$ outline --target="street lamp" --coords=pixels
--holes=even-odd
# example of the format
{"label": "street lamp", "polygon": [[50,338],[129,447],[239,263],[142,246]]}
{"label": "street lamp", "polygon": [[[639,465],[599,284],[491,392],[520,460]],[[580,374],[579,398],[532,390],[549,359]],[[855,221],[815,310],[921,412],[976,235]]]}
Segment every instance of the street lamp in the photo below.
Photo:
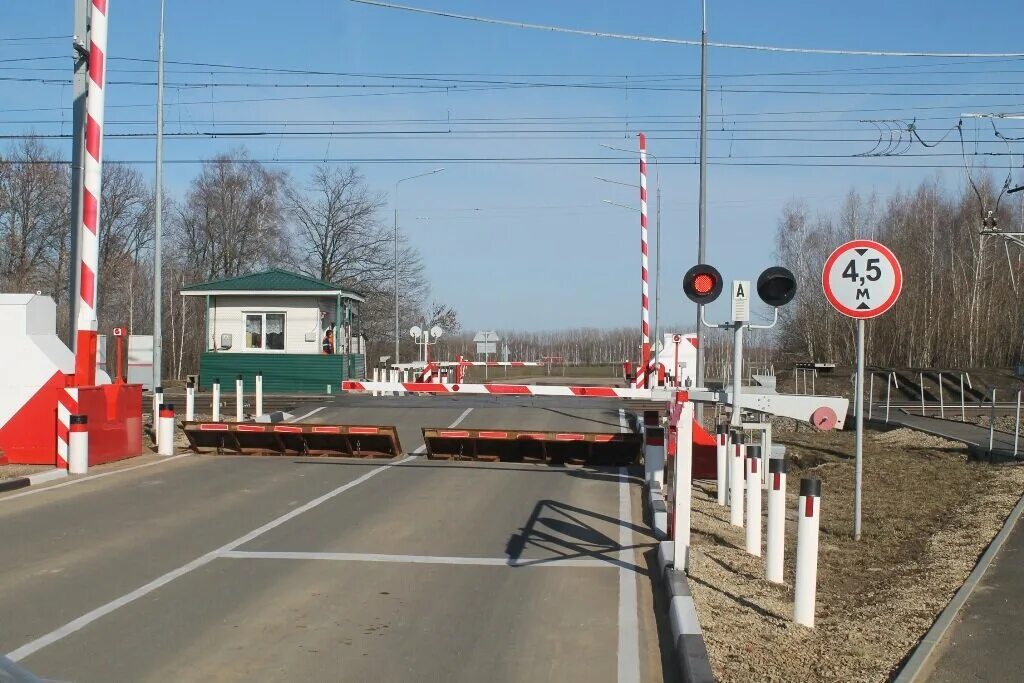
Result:
{"label": "street lamp", "polygon": [[395,183],[394,202],[394,289],[395,315],[395,358],[394,363],[399,363],[399,242],[398,209],[398,194],[399,186],[402,182],[434,174],[445,171],[444,167],[434,169],[434,170],[400,179]]}

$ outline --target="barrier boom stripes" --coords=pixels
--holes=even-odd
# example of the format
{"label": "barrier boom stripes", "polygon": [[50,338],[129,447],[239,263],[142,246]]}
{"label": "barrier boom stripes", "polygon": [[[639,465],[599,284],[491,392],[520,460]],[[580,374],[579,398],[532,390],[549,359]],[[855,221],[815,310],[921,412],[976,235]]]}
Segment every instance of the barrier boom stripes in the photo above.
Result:
{"label": "barrier boom stripes", "polygon": [[398,383],[384,382],[342,381],[342,390],[353,392],[404,392],[428,394],[469,394],[535,396],[561,396],[595,398],[609,398],[651,400],[672,400],[678,392],[666,389],[623,388],[599,386],[563,386],[511,384],[448,384],[424,382]]}

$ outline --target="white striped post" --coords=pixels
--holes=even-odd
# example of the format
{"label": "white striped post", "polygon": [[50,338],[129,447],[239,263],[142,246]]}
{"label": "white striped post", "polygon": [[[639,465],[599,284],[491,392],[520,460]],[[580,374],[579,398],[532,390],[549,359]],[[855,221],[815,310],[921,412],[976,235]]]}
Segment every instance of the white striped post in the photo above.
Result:
{"label": "white striped post", "polygon": [[159,420],[161,424],[158,442],[158,454],[162,456],[170,456],[174,455],[175,424],[174,423],[175,417],[173,404],[161,404],[159,411]]}
{"label": "white striped post", "polygon": [[242,422],[243,420],[244,381],[242,375],[238,374],[236,378],[236,422]]}
{"label": "white striped post", "polygon": [[801,479],[798,509],[797,555],[794,592],[794,621],[799,624],[813,628],[814,624],[816,595],[816,583],[819,537],[821,480],[812,478]]}
{"label": "white striped post", "polygon": [[195,382],[189,379],[186,384],[186,421],[193,422],[195,415]]}
{"label": "white striped post", "polygon": [[164,397],[164,392],[163,387],[155,387],[152,399],[153,402],[151,414],[152,418],[154,444],[158,443],[159,437],[159,429],[160,427],[158,417],[159,406],[163,403]]}
{"label": "white striped post", "polygon": [[643,387],[649,387],[651,352],[650,326],[649,322],[648,227],[646,167],[646,138],[643,133],[639,133],[640,175],[640,207],[641,241],[642,285],[642,319],[641,323],[642,341],[642,354],[640,370],[643,374],[644,380]]}
{"label": "white striped post", "polygon": [[784,575],[785,523],[786,463],[784,458],[771,458],[769,462],[769,483],[767,507],[766,572],[766,579],[775,583],[783,583]]}
{"label": "white striped post", "polygon": [[757,445],[747,446],[746,460],[746,550],[750,555],[761,556],[761,523],[762,493],[760,469],[761,459],[761,447]]}
{"label": "white striped post", "polygon": [[75,386],[94,386],[96,379],[99,239],[102,169],[102,155],[108,27],[107,0],[92,0],[90,19],[85,144],[83,167],[82,222],[78,229],[78,244],[80,252],[80,277],[77,284],[79,307],[76,329]]}
{"label": "white striped post", "polygon": [[730,523],[734,526],[743,527],[744,486],[744,456],[745,452],[744,433],[740,430],[733,430],[732,434],[733,452],[730,469]]}
{"label": "white striped post", "polygon": [[727,498],[728,466],[729,468],[728,449],[728,423],[721,422],[717,426],[716,451],[716,470],[717,492],[717,503],[722,506],[726,505]]}
{"label": "white striped post", "polygon": [[89,438],[87,428],[87,415],[71,415],[69,419],[68,450],[68,474],[84,474],[88,473]]}
{"label": "white striped post", "polygon": [[211,418],[214,423],[220,421],[221,412],[221,387],[219,378],[213,380],[211,396]]}
{"label": "white striped post", "polygon": [[257,371],[255,378],[255,416],[260,418],[263,414],[263,378],[262,371]]}
{"label": "white striped post", "polygon": [[673,547],[674,553],[673,566],[676,570],[687,571],[689,566],[689,552],[691,536],[692,471],[693,428],[694,404],[687,400],[683,405],[676,428],[676,452],[674,465],[673,498]]}

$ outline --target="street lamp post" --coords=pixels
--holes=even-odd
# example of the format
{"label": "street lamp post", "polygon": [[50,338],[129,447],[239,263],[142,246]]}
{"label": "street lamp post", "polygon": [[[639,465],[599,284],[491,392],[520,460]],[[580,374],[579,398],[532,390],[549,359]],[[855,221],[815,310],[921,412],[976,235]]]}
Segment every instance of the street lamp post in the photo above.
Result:
{"label": "street lamp post", "polygon": [[394,202],[394,294],[395,316],[395,342],[394,363],[399,363],[399,329],[399,236],[398,213],[398,196],[399,186],[402,182],[442,172],[446,169],[442,167],[434,170],[400,179],[395,183]]}

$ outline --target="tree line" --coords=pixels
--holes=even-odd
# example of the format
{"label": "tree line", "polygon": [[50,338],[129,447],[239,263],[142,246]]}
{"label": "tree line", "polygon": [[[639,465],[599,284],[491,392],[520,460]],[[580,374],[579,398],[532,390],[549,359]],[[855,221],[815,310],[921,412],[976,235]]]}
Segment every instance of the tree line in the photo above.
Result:
{"label": "tree line", "polygon": [[[362,329],[368,341],[370,358],[394,348],[394,231],[381,216],[387,196],[371,190],[357,168],[320,165],[301,179],[252,160],[243,147],[206,160],[181,197],[163,196],[163,308],[164,376],[180,378],[198,368],[204,312],[201,302],[178,296],[181,286],[280,267],[303,273],[361,293],[367,298],[361,307]],[[42,292],[53,297],[58,307],[58,332],[66,342],[70,313],[68,287],[71,247],[69,166],[39,140],[30,137],[0,156],[0,292]],[[155,202],[153,187],[135,167],[108,163],[103,168],[99,254],[99,323],[101,332],[123,324],[134,334],[150,334],[153,328],[153,253]],[[431,301],[421,254],[399,233],[398,263],[401,330],[425,318],[457,331],[458,315],[451,306]],[[399,341],[410,355],[413,341],[403,333]]]}
{"label": "tree line", "polygon": [[999,186],[986,179],[974,179],[953,191],[943,188],[938,179],[930,179],[909,190],[895,192],[883,201],[878,195],[862,196],[851,189],[840,208],[812,215],[806,204],[798,199],[785,206],[777,226],[776,251],[781,263],[793,270],[801,286],[795,301],[781,310],[778,345],[790,360],[812,360],[851,364],[855,358],[855,323],[831,308],[819,284],[823,265],[832,250],[850,238],[876,239],[893,250],[903,267],[903,292],[892,310],[866,324],[866,362],[880,366],[957,368],[1012,365],[1024,360],[1024,307],[1021,302],[1024,250],[995,235],[982,235],[983,221],[991,215],[998,230],[1024,232],[1024,194],[1006,194],[1007,185]]}

